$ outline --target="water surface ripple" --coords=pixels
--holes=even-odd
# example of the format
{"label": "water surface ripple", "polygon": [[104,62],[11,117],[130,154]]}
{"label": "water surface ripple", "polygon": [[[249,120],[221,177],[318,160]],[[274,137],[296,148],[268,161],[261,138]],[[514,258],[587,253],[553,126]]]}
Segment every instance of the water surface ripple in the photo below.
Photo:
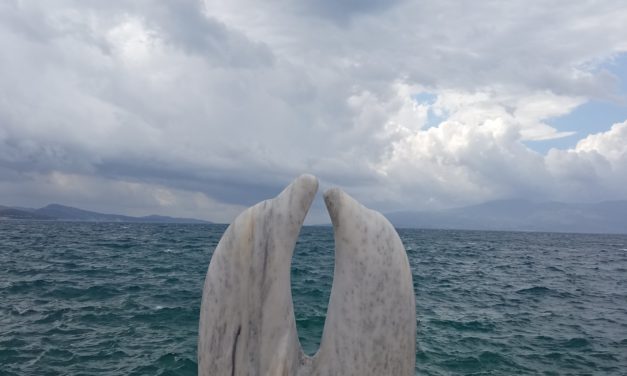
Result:
{"label": "water surface ripple", "polygon": [[[195,375],[198,316],[203,281],[210,257],[226,226],[218,225],[65,223],[0,221],[0,375]],[[416,374],[424,375],[627,375],[627,236],[463,231],[399,230],[400,235],[408,251],[416,293],[418,330]],[[292,286],[297,324],[302,346],[307,353],[314,354],[319,345],[333,274],[333,239],[330,227],[303,227],[292,266]]]}

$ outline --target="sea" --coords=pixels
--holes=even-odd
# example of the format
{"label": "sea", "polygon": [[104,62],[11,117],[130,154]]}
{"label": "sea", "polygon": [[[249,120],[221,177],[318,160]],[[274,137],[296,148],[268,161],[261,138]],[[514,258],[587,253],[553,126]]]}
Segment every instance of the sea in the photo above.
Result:
{"label": "sea", "polygon": [[[197,330],[203,282],[212,253],[227,226],[221,225],[86,223],[0,221],[0,375],[197,375]],[[416,375],[627,375],[627,236],[575,234],[399,229],[412,269],[417,314]],[[334,247],[332,227],[302,227],[292,265],[292,291],[300,340],[305,353],[314,354],[319,346],[333,277]]]}

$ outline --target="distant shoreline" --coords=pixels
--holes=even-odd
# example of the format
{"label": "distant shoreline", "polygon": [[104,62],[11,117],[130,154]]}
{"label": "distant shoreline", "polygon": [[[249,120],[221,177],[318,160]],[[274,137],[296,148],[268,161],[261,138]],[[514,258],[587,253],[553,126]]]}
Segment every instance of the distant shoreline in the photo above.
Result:
{"label": "distant shoreline", "polygon": [[185,223],[210,224],[214,222],[192,218],[183,218],[155,215],[151,215],[138,217],[126,215],[102,213],[86,210],[58,204],[49,204],[47,206],[37,209],[0,206],[0,219],[5,220],[26,220],[49,221],[88,222],[132,223]]}
{"label": "distant shoreline", "polygon": [[[394,226],[396,230],[401,231],[405,230],[435,232],[457,232],[480,233],[510,233],[533,234],[539,235],[546,234],[577,235],[577,236],[592,235],[627,236],[627,232],[599,232],[565,231],[556,231],[528,229],[494,229],[486,228],[482,229],[472,228],[446,228]],[[115,221],[93,220],[44,219],[32,219],[6,218],[0,217],[0,223],[5,222],[22,222],[45,223],[63,223],[86,224],[152,224],[156,225],[167,224],[202,225],[222,226],[227,227],[230,223],[200,222],[169,222],[131,221]],[[327,229],[332,232],[332,224],[315,224],[311,225],[304,225],[302,227]]]}
{"label": "distant shoreline", "polygon": [[[593,203],[533,202],[525,200],[499,200],[471,206],[433,211],[404,211],[383,213],[397,229],[421,229],[471,231],[488,231],[589,234],[627,234],[627,200]],[[0,220],[89,222],[124,223],[175,223],[198,224],[215,224],[215,222],[193,218],[182,218],[154,215],[136,217],[127,215],[101,213],[57,204],[51,204],[39,209],[18,207],[0,206]],[[330,223],[315,224],[315,226],[330,226]]]}

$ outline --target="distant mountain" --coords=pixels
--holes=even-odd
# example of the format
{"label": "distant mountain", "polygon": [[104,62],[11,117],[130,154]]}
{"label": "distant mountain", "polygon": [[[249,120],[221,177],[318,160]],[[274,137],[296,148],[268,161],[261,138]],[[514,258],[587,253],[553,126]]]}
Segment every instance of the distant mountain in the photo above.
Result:
{"label": "distant mountain", "polygon": [[46,215],[38,214],[28,211],[10,207],[0,206],[0,219],[9,219],[32,220],[50,220],[55,218],[47,216]]}
{"label": "distant mountain", "polygon": [[15,206],[10,207],[13,209],[21,210],[19,211],[33,212],[37,209],[33,208],[23,207]]}
{"label": "distant mountain", "polygon": [[425,212],[413,211],[393,212],[385,215],[396,227],[405,227],[435,229],[502,230],[592,233],[627,233],[627,201],[610,201],[598,203],[578,203],[546,202],[540,203],[523,200],[503,200],[486,202],[482,204],[446,210]]}
{"label": "distant mountain", "polygon": [[164,216],[153,215],[141,217],[137,217],[115,214],[107,214],[79,209],[72,207],[56,204],[51,204],[39,209],[19,208],[0,206],[0,219],[39,220],[87,221],[88,222],[126,222],[149,223],[212,223],[207,221],[189,218],[179,218]]}

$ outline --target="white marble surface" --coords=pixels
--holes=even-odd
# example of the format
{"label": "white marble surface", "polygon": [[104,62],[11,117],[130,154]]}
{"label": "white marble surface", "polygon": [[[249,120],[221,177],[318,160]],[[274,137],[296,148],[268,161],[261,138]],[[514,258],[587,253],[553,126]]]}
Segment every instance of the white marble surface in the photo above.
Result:
{"label": "white marble surface", "polygon": [[201,311],[198,351],[200,375],[290,375],[306,376],[341,375],[414,375],[416,322],[413,286],[405,250],[394,228],[382,215],[364,207],[339,189],[331,189],[323,195],[334,226],[336,253],[334,280],[320,350],[311,358],[301,351],[296,330],[290,286],[290,271],[291,259],[298,234],[318,186],[317,181],[313,176],[303,174],[274,199],[260,203],[242,213],[229,227],[214,252],[205,281]]}
{"label": "white marble surface", "polygon": [[313,359],[312,375],[414,375],[416,327],[415,300],[411,273],[405,249],[395,229],[380,213],[366,208],[337,188],[325,192],[324,197],[333,224],[335,236],[335,267],[333,284],[320,349]]}

